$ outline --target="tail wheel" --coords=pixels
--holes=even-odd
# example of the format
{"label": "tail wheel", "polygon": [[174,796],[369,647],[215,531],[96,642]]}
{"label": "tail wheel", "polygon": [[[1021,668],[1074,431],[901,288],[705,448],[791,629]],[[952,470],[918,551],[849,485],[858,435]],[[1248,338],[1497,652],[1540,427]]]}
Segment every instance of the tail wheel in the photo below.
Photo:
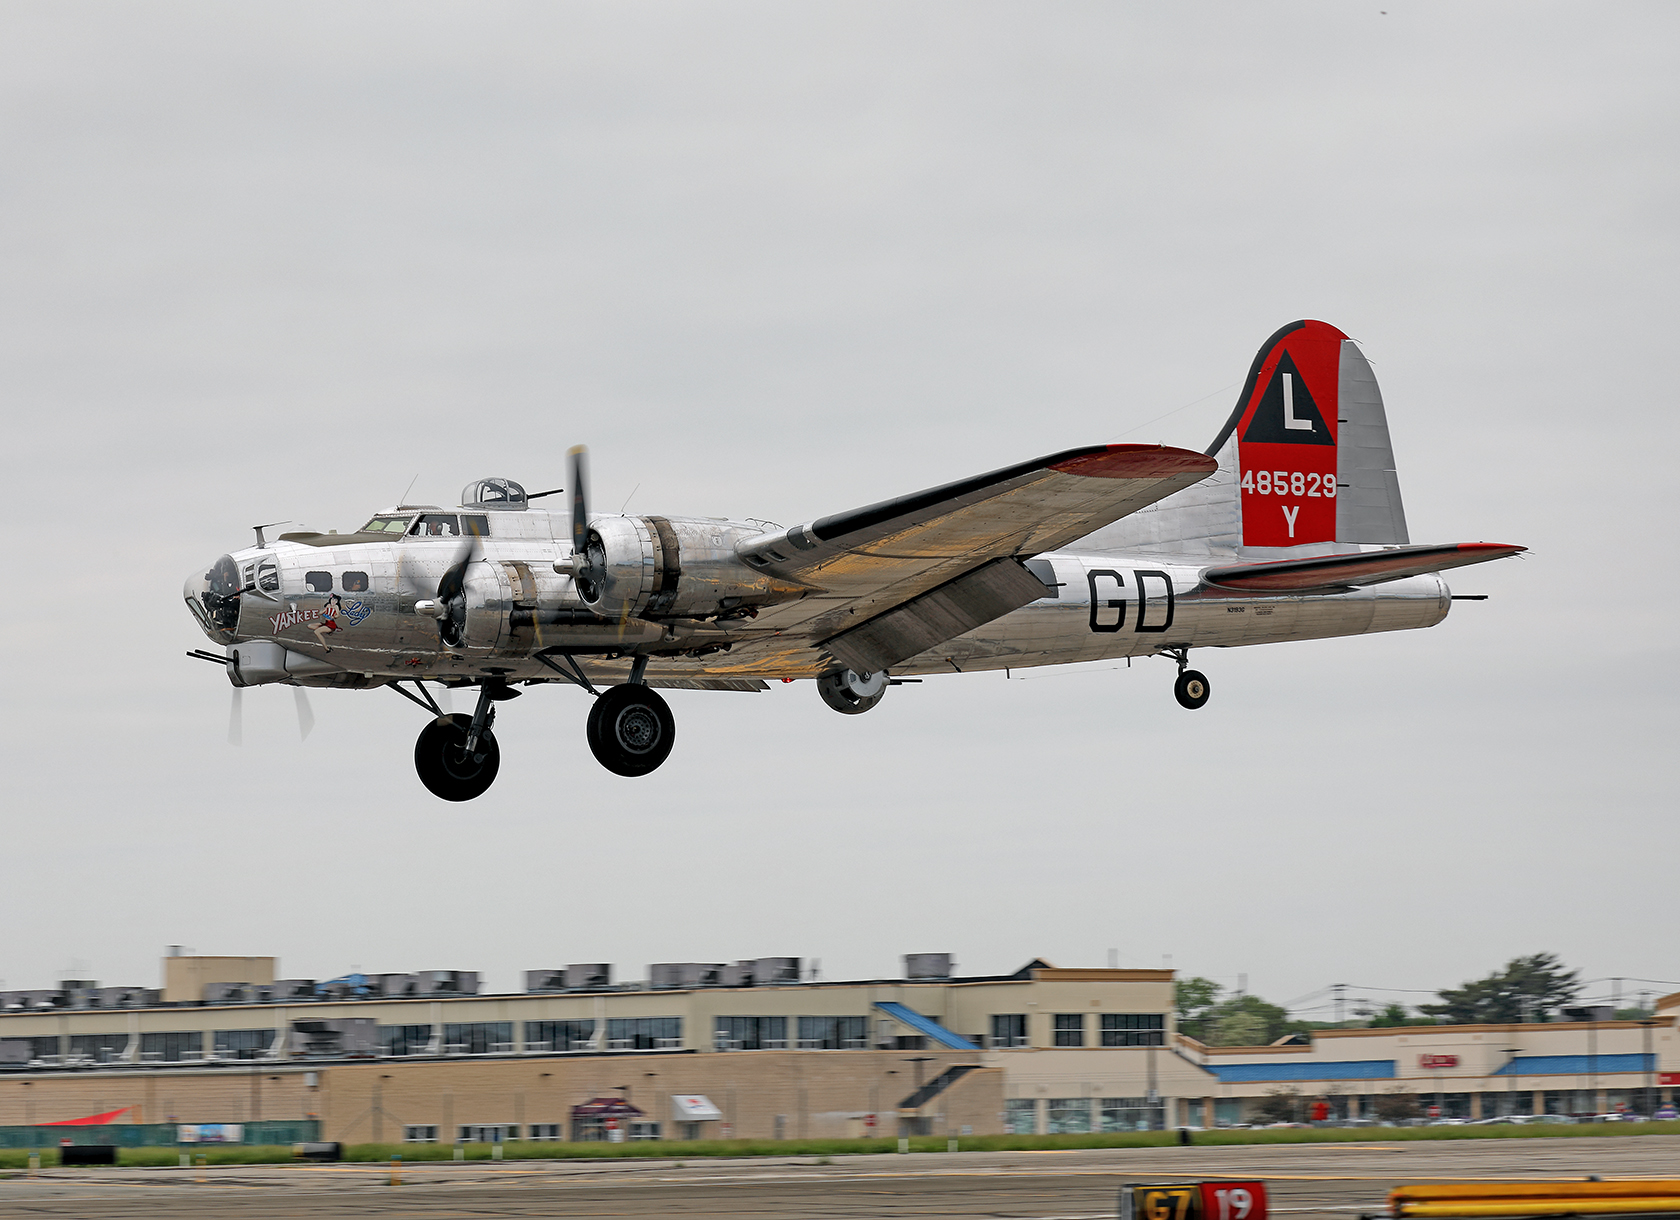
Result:
{"label": "tail wheel", "polygon": [[1198,709],[1206,704],[1210,695],[1210,685],[1205,675],[1196,670],[1186,670],[1178,676],[1174,688],[1175,697],[1182,707],[1193,710]]}
{"label": "tail wheel", "polygon": [[473,718],[462,713],[435,719],[422,730],[415,747],[416,771],[423,785],[441,799],[458,802],[474,799],[489,789],[499,772],[499,747],[491,731],[481,733],[477,750],[469,756],[464,750]]}
{"label": "tail wheel", "polygon": [[626,684],[608,688],[592,703],[587,726],[587,738],[592,753],[605,768],[620,776],[633,777],[647,774],[658,768],[668,757],[674,745],[674,719],[665,700],[656,692],[641,684]]}

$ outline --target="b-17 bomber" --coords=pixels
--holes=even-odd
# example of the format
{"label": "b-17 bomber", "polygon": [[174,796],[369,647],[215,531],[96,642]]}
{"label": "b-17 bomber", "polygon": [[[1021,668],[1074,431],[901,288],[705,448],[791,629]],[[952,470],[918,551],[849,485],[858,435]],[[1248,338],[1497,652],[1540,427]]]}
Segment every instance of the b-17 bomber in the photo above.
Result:
{"label": "b-17 bomber", "polygon": [[[260,685],[396,691],[425,711],[414,760],[422,785],[444,800],[472,800],[492,786],[501,761],[493,726],[500,704],[550,683],[574,686],[592,700],[586,734],[594,758],[617,776],[645,776],[665,762],[675,744],[675,721],[659,690],[766,691],[769,681],[810,679],[827,706],[849,716],[872,710],[896,683],[940,675],[1158,655],[1177,661],[1176,701],[1192,710],[1208,703],[1210,680],[1189,665],[1190,651],[1431,627],[1446,618],[1452,597],[1441,571],[1516,554],[1524,547],[1492,543],[1410,544],[1381,394],[1356,343],[1325,322],[1300,321],[1280,329],[1258,352],[1232,414],[1204,453],[1154,444],[1111,444],[1072,449],[785,528],[755,519],[593,513],[588,504],[585,452],[571,450],[567,487],[532,494],[508,477],[472,481],[456,506],[395,505],[351,533],[288,532],[222,556],[187,578],[183,597],[198,626],[220,650],[189,653],[222,665],[234,689]],[[445,713],[429,686],[472,693],[472,713]],[[566,505],[555,512],[537,503],[562,494]]]}

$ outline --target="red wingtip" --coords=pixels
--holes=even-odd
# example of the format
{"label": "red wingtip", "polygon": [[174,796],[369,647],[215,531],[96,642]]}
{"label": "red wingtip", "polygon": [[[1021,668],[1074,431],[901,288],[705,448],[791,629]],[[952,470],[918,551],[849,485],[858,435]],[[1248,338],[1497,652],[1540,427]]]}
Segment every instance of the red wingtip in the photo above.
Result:
{"label": "red wingtip", "polygon": [[1186,473],[1210,474],[1217,469],[1217,462],[1211,455],[1155,444],[1112,444],[1053,464],[1050,468],[1059,472],[1089,477],[1122,478],[1161,477]]}

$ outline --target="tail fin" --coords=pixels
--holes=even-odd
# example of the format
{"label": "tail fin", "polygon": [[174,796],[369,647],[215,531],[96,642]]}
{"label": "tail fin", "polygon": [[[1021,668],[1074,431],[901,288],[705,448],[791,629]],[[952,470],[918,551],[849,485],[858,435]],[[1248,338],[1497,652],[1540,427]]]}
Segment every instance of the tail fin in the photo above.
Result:
{"label": "tail fin", "polygon": [[1220,468],[1209,479],[1094,534],[1083,545],[1101,549],[1143,548],[1201,552],[1228,552],[1305,548],[1320,551],[1353,545],[1405,545],[1409,541],[1382,399],[1372,369],[1354,342],[1337,329],[1319,321],[1297,321],[1280,329],[1259,349],[1232,414],[1206,452],[1218,460]]}

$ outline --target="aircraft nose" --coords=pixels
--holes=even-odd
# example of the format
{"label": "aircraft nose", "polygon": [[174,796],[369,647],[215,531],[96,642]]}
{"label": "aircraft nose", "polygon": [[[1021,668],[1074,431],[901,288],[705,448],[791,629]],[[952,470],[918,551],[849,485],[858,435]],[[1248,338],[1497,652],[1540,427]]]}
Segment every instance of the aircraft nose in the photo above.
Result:
{"label": "aircraft nose", "polygon": [[210,564],[188,576],[183,584],[183,596],[190,611],[204,632],[215,642],[225,644],[234,642],[233,632],[237,629],[242,591],[238,566],[230,555],[222,555]]}

